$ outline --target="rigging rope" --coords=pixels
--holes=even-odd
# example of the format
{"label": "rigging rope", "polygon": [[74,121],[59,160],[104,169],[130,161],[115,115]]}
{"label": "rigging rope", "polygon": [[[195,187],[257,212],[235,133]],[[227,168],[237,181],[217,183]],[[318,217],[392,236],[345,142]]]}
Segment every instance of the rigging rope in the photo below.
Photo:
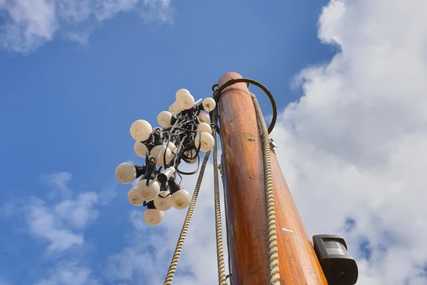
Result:
{"label": "rigging rope", "polygon": [[[216,131],[216,127],[214,125],[213,130],[213,134],[215,141],[213,152],[213,165],[214,187],[214,197],[215,219],[216,247],[217,253],[218,280],[218,285],[226,285],[226,278],[224,256],[224,248],[222,236],[223,236],[222,227],[222,220],[220,200],[219,184],[218,171],[218,151]],[[216,124],[216,111],[213,116],[213,123]]]}
{"label": "rigging rope", "polygon": [[269,90],[262,84],[255,80],[244,78],[239,78],[237,79],[231,79],[220,86],[216,84],[211,88],[214,94],[213,96],[216,100],[218,102],[223,91],[228,87],[234,84],[243,82],[249,85],[252,84],[261,89],[270,101],[272,108],[272,119],[267,129],[260,105],[254,94],[251,93],[252,100],[255,108],[262,141],[263,168],[264,174],[264,183],[266,208],[267,228],[267,242],[269,266],[269,284],[274,285],[280,285],[280,276],[279,259],[277,239],[275,199],[273,184],[270,153],[271,151],[269,134],[273,129],[275,125],[277,116],[277,108],[274,98]]}
{"label": "rigging rope", "polygon": [[190,205],[188,208],[181,231],[179,235],[175,249],[163,284],[166,285],[171,285],[173,281],[176,271],[179,260],[180,259],[186,237],[187,236],[191,221],[197,202],[198,197],[205,169],[209,158],[210,152],[206,152],[200,169],[194,191],[192,197]]}
{"label": "rigging rope", "polygon": [[256,112],[259,125],[261,131],[263,160],[264,167],[264,182],[267,222],[267,237],[270,277],[269,284],[274,285],[280,285],[280,276],[279,259],[277,239],[276,220],[275,199],[273,187],[273,183],[271,166],[270,147],[270,141],[267,128],[262,113],[261,108],[255,96],[252,93],[252,97]]}
{"label": "rigging rope", "polygon": [[[258,124],[262,141],[263,166],[267,225],[267,238],[269,269],[269,285],[280,285],[280,276],[279,259],[277,239],[275,199],[274,194],[270,152],[271,153],[269,133],[274,127],[276,120],[277,113],[274,98],[266,87],[254,80],[241,78],[228,81],[220,87],[213,86],[214,96],[218,102],[224,88],[240,82],[244,82],[255,85],[263,90],[270,100],[273,111],[273,116],[268,129],[267,127],[262,112],[261,108],[254,94],[251,95],[256,112]],[[225,271],[224,252],[221,209],[219,188],[218,169],[218,153],[216,131],[216,124],[217,112],[212,114],[213,128],[213,134],[215,141],[213,152],[214,192],[215,224],[218,276],[218,285],[226,285],[227,277]],[[187,236],[196,205],[203,177],[209,157],[210,152],[207,152],[201,165],[191,202],[185,217],[169,267],[163,285],[172,285],[172,284],[182,252],[185,240]]]}

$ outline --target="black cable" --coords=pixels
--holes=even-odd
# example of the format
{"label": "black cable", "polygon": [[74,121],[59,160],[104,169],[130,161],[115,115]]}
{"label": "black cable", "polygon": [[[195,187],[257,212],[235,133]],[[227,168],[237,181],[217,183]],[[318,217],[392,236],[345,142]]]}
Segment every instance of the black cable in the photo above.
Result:
{"label": "black cable", "polygon": [[[200,167],[200,156],[198,154],[193,158],[197,158],[197,168],[193,171],[188,172],[182,171],[177,167],[176,170],[179,174],[186,175],[192,175],[198,172],[198,171]],[[188,162],[185,158],[184,161]]]}
{"label": "black cable", "polygon": [[212,85],[213,96],[217,103],[218,102],[222,95],[224,90],[228,87],[237,83],[247,83],[248,85],[252,84],[256,86],[261,89],[268,98],[270,102],[272,109],[272,118],[268,128],[268,132],[271,133],[276,123],[277,117],[277,106],[274,98],[272,94],[266,86],[255,80],[246,78],[240,78],[236,79],[232,79],[226,82],[220,86],[217,84]]}

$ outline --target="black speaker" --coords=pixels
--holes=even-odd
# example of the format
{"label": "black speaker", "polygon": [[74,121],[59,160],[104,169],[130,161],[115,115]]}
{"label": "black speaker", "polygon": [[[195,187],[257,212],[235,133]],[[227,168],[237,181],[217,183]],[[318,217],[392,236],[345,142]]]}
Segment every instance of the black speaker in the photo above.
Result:
{"label": "black speaker", "polygon": [[313,238],[314,248],[329,285],[352,285],[356,283],[358,276],[358,270],[357,265],[354,259],[350,257],[347,251],[347,246],[345,240],[341,237],[334,235],[315,235]]}

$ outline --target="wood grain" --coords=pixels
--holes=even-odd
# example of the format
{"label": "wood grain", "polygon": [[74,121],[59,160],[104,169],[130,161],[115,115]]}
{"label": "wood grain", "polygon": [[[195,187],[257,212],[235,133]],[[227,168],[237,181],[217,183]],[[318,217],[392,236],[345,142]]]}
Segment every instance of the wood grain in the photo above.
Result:
{"label": "wood grain", "polygon": [[[234,285],[268,284],[268,264],[266,234],[267,230],[265,210],[265,200],[261,140],[259,133],[254,106],[248,90],[245,83],[240,83],[231,86],[224,90],[218,105],[221,138],[223,153],[224,179],[228,235],[230,246],[232,281]],[[302,223],[278,164],[276,156],[272,154],[272,161],[273,179],[276,196],[276,203],[281,279],[281,283],[286,285],[313,284],[327,284],[310,241],[307,237]],[[219,81],[219,85],[233,78],[241,78],[241,74],[229,72],[225,74]]]}

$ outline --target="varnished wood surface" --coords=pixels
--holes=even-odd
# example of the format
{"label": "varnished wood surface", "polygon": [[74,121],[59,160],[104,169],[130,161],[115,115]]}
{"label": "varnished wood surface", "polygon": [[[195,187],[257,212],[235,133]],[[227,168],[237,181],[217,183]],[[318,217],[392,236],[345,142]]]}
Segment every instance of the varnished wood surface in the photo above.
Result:
{"label": "varnished wood surface", "polygon": [[[223,147],[226,209],[231,260],[232,281],[234,285],[268,284],[268,264],[266,235],[267,229],[265,210],[265,202],[261,140],[258,130],[255,109],[245,83],[240,83],[229,87],[223,93],[218,105],[222,147]],[[280,261],[281,283],[286,285],[313,284],[327,284],[310,241],[307,237],[302,223],[274,154],[272,164],[276,197],[279,255]],[[220,85],[232,78],[241,78],[238,73],[227,73],[219,81]]]}
{"label": "varnished wood surface", "polygon": [[280,267],[282,284],[327,284],[326,280],[314,251],[311,241],[306,234],[304,227],[289,190],[275,155],[272,155],[272,160],[273,184],[275,188],[276,204],[276,211],[279,249]]}
{"label": "varnished wood surface", "polygon": [[224,160],[223,164],[226,181],[226,188],[227,220],[229,232],[232,275],[232,285],[243,284],[267,284],[268,276],[268,263],[266,241],[266,223],[264,203],[264,193],[260,191],[263,187],[263,168],[261,152],[261,143],[258,132],[257,123],[254,107],[244,83],[240,83],[227,88],[221,97],[219,104],[221,138]]}

